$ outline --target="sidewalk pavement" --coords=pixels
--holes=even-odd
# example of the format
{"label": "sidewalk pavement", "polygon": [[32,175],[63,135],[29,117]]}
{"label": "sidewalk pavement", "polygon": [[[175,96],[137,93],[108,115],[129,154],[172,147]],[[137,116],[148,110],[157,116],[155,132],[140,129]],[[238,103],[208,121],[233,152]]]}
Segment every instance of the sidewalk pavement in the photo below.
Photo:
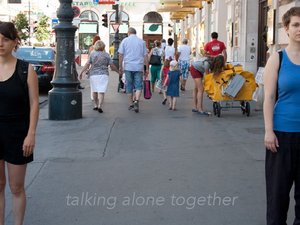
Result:
{"label": "sidewalk pavement", "polygon": [[[264,225],[265,217],[264,151],[263,142],[263,124],[261,112],[252,112],[250,117],[243,116],[240,110],[233,109],[223,112],[221,118],[213,117],[204,117],[191,112],[192,106],[192,81],[189,77],[187,89],[178,100],[178,111],[169,111],[167,106],[161,104],[162,96],[155,92],[151,100],[142,99],[140,103],[140,114],[128,110],[127,98],[126,94],[117,92],[118,77],[117,73],[111,73],[108,92],[105,97],[104,114],[92,110],[88,80],[81,82],[85,88],[82,92],[83,100],[83,119],[68,121],[48,121],[48,105],[44,104],[40,111],[40,118],[38,126],[35,155],[35,161],[28,166],[26,188],[28,201],[25,221],[25,225],[181,225],[194,225],[198,224],[213,225]],[[11,197],[8,193],[6,217],[6,225],[12,225]],[[212,111],[212,102],[206,98],[205,104]]]}

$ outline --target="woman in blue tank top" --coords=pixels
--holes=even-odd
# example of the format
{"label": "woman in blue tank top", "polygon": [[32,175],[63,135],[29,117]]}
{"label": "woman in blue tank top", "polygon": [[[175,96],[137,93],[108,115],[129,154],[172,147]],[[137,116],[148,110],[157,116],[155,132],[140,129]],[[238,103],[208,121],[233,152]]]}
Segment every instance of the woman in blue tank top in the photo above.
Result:
{"label": "woman in blue tank top", "polygon": [[277,52],[270,57],[265,68],[264,75],[265,98],[264,103],[265,136],[266,156],[265,167],[267,198],[267,225],[281,225],[286,224],[287,215],[289,204],[289,195],[292,185],[295,184],[295,191],[294,195],[296,204],[295,209],[295,217],[294,224],[300,224],[300,103],[300,11],[300,7],[293,7],[284,14],[282,20],[285,30],[289,38],[289,42],[286,48],[282,50],[282,56],[281,60]]}
{"label": "woman in blue tank top", "polygon": [[24,184],[27,164],[33,160],[33,152],[35,144],[35,136],[39,110],[38,83],[37,76],[32,66],[25,62],[15,58],[11,53],[18,47],[20,40],[17,30],[12,22],[0,22],[0,224],[4,224],[5,192],[6,177],[5,166],[9,172],[7,174],[11,193],[12,191],[14,224],[22,225],[25,212],[26,198]]}

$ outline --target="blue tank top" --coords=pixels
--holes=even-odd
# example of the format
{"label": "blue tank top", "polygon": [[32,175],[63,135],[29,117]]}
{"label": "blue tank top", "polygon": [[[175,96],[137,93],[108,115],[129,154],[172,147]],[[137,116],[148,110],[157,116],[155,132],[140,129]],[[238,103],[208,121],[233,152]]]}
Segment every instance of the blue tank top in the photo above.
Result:
{"label": "blue tank top", "polygon": [[275,105],[274,112],[274,130],[278,131],[287,132],[300,132],[300,65],[294,64],[289,58],[284,48],[281,67],[278,76],[278,99]]}

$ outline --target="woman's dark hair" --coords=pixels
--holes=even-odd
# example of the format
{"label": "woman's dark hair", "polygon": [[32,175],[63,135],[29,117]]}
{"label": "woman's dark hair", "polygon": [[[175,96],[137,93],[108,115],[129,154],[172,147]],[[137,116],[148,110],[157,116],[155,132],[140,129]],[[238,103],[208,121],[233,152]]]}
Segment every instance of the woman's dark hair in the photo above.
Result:
{"label": "woman's dark hair", "polygon": [[157,40],[155,40],[154,43],[155,47],[160,47],[161,46],[161,42]]}
{"label": "woman's dark hair", "polygon": [[7,38],[14,41],[15,40],[19,41],[18,42],[16,48],[17,48],[21,41],[20,37],[19,37],[17,29],[16,29],[14,24],[11,22],[4,22],[0,21],[0,33]]}
{"label": "woman's dark hair", "polygon": [[300,7],[294,7],[290,8],[283,16],[282,19],[282,24],[283,22],[284,27],[288,27],[290,23],[291,19],[292,16],[296,16],[300,17]]}
{"label": "woman's dark hair", "polygon": [[220,74],[224,69],[225,64],[225,60],[223,55],[219,55],[215,57],[214,56],[212,63],[212,68],[211,70],[214,75],[215,76]]}

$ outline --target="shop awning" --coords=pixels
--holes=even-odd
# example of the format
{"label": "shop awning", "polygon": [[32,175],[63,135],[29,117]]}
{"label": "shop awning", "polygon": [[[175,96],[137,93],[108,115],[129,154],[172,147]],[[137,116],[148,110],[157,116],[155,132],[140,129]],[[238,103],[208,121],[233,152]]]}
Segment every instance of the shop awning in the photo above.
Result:
{"label": "shop awning", "polygon": [[189,14],[194,14],[196,8],[198,9],[202,9],[203,5],[203,2],[211,3],[213,0],[161,0],[160,5],[159,9],[158,7],[158,12],[170,12],[171,17],[170,15],[171,20],[179,20],[184,18]]}

